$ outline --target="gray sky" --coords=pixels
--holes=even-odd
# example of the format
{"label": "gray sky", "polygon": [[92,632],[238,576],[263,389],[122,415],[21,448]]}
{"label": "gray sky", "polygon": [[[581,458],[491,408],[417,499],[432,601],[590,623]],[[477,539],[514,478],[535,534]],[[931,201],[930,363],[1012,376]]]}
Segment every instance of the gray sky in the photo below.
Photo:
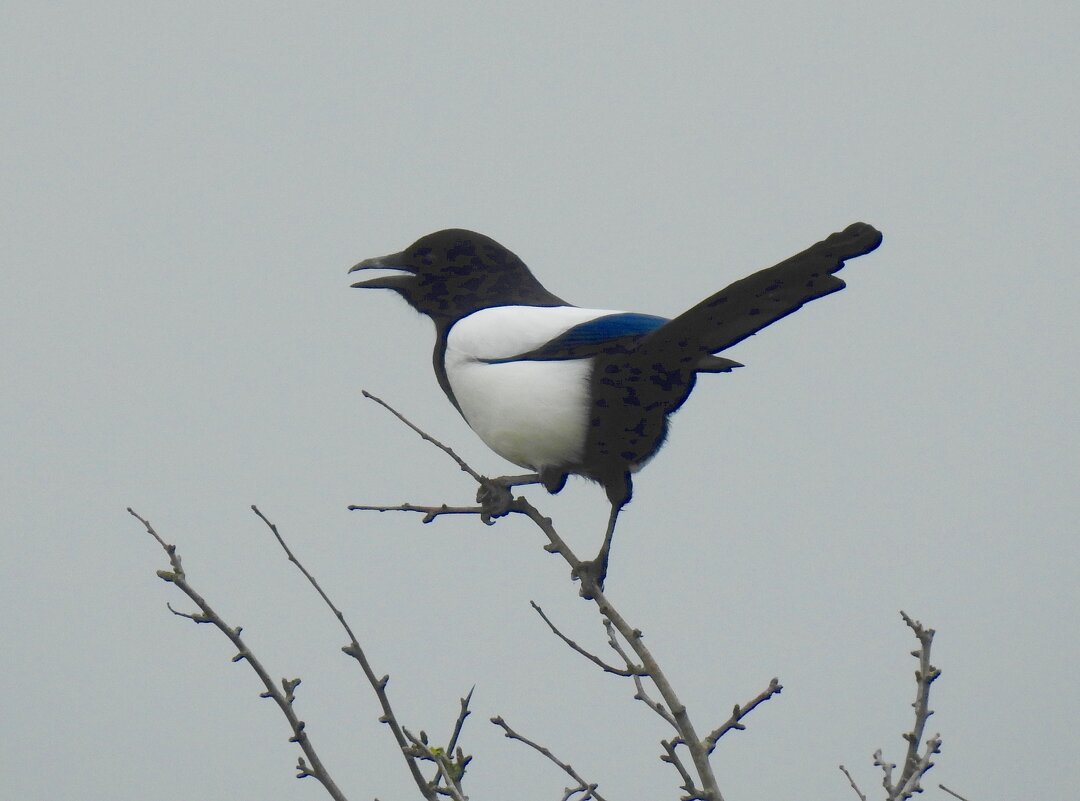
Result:
{"label": "gray sky", "polygon": [[[279,676],[302,676],[298,709],[340,784],[355,799],[416,797],[363,678],[339,649],[344,637],[247,507],[259,503],[353,621],[405,724],[444,737],[469,686],[477,686],[466,738],[472,799],[558,799],[565,777],[486,722],[494,714],[554,749],[613,798],[676,798],[676,775],[656,759],[665,730],[619,679],[603,675],[552,638],[527,604],[534,599],[579,642],[603,650],[598,619],[525,521],[420,520],[346,512],[348,503],[469,502],[475,490],[454,466],[359,395],[362,387],[381,395],[490,475],[515,470],[481,445],[439,392],[430,368],[431,326],[391,295],[348,290],[347,267],[445,226],[474,227],[517,251],[550,290],[583,305],[674,315],[736,278],[782,259],[860,218],[885,232],[883,248],[844,270],[849,286],[728,352],[748,368],[702,379],[663,452],[638,479],[615,544],[609,594],[648,640],[704,731],[779,676],[786,689],[719,748],[714,762],[728,800],[855,798],[836,766],[843,761],[873,798],[881,787],[869,755],[879,746],[899,762],[915,685],[901,608],[938,629],[932,729],[945,739],[925,797],[940,798],[939,781],[972,799],[1067,798],[1077,785],[1079,610],[1076,229],[1080,204],[1079,8],[1073,3],[859,3],[653,4],[292,4],[6,4],[0,34],[3,295],[0,406],[4,477],[0,484],[4,796],[15,799],[323,798],[319,786],[291,779],[296,754],[283,721],[220,634],[170,616],[164,602],[185,603],[154,575],[164,555],[123,510],[131,504],[179,546],[191,579]],[[597,547],[607,510],[602,490],[575,479],[559,497],[529,492],[582,554]]]}

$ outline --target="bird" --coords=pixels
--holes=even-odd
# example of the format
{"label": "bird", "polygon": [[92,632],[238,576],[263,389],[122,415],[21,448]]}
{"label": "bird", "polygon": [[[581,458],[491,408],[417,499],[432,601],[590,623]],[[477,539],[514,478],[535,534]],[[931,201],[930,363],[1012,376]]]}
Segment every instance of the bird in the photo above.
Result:
{"label": "bird", "polygon": [[688,399],[700,373],[727,373],[744,365],[718,354],[812,301],[842,289],[846,283],[834,274],[849,260],[874,251],[882,241],[882,234],[868,223],[854,223],[794,256],[732,283],[674,318],[616,310],[578,307],[547,290],[515,253],[484,234],[462,229],[447,229],[424,235],[400,252],[362,260],[348,272],[388,271],[351,284],[354,288],[391,290],[435,324],[433,367],[439,385],[466,422],[492,451],[532,473],[501,478],[504,488],[539,482],[552,494],[561,491],[570,475],[580,475],[603,486],[611,507],[601,552],[574,572],[586,598],[604,587],[616,521],[633,494],[633,475],[654,457],[666,440],[670,417]]}

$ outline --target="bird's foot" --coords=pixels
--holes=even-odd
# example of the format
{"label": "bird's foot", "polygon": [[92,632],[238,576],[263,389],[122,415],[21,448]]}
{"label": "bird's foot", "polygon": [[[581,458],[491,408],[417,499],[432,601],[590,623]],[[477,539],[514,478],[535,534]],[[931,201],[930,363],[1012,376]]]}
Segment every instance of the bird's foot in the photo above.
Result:
{"label": "bird's foot", "polygon": [[607,570],[606,560],[597,559],[578,563],[578,567],[572,569],[571,576],[572,580],[579,580],[581,584],[578,595],[587,600],[595,599],[597,593],[603,591]]}
{"label": "bird's foot", "polygon": [[510,489],[513,485],[497,478],[493,479],[485,478],[477,492],[476,499],[481,507],[481,520],[488,525],[492,525],[495,519],[507,515],[513,502],[513,496]]}

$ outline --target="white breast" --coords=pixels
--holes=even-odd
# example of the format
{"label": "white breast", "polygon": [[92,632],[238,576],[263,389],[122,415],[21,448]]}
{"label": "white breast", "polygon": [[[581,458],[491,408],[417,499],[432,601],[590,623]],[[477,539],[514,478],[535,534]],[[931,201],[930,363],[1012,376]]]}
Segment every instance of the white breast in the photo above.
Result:
{"label": "white breast", "polygon": [[526,361],[489,364],[481,360],[507,358],[533,350],[577,325],[615,311],[561,307],[506,306],[480,310],[455,323],[448,335],[444,364],[451,389],[467,422],[490,448],[513,463],[531,470],[579,463],[583,455],[589,410],[588,385],[592,360]]}

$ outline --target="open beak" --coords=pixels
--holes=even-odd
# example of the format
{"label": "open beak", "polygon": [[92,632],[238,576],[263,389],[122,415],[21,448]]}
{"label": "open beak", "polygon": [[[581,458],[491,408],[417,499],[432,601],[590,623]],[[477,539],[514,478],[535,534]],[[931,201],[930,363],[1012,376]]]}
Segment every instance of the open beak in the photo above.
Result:
{"label": "open beak", "polygon": [[415,269],[405,265],[405,253],[396,253],[389,255],[367,259],[350,268],[349,273],[365,270],[396,270],[398,274],[384,275],[350,284],[355,288],[378,288],[402,290],[411,285],[414,281]]}

